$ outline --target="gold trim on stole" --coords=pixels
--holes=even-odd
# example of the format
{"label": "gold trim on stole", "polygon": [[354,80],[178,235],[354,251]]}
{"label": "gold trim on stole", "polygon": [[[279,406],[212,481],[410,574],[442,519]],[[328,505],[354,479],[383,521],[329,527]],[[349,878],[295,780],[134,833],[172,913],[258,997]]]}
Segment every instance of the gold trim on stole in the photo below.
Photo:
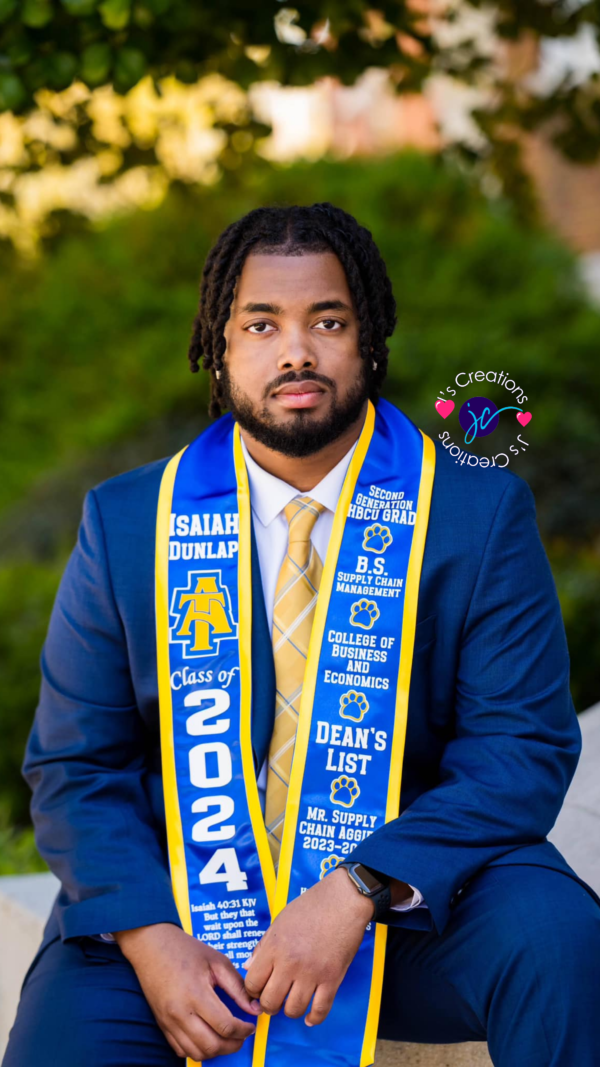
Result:
{"label": "gold trim on stole", "polygon": [[[238,620],[240,672],[240,741],[246,797],[269,907],[272,915],[275,893],[275,870],[261,808],[251,742],[252,664],[251,659],[252,609],[251,548],[251,510],[248,477],[241,444],[239,427],[237,423],[234,428],[234,461],[238,487],[239,529],[238,572]],[[259,1058],[264,1062],[268,1029],[267,1016],[263,1014],[257,1018],[254,1042],[253,1063],[257,1062],[257,1049]]]}
{"label": "gold trim on stole", "polygon": [[178,797],[174,746],[172,704],[170,679],[169,606],[169,577],[168,573],[170,518],[175,477],[185,447],[169,461],[163,473],[159,494],[156,528],[155,579],[155,604],[157,643],[157,665],[162,773],[169,859],[174,896],[179,916],[185,933],[192,934],[192,927],[182,826]]}
{"label": "gold trim on stole", "polygon": [[[169,461],[163,473],[159,493],[156,528],[155,573],[155,603],[157,646],[157,664],[162,774],[167,832],[167,844],[174,898],[183,929],[189,936],[193,934],[189,897],[189,893],[181,817],[178,796],[174,744],[172,703],[170,679],[169,604],[169,579],[168,572],[171,510],[174,485],[179,463],[186,449],[184,448]],[[185,1067],[202,1067],[202,1064],[187,1058]]]}
{"label": "gold trim on stole", "polygon": [[[407,572],[401,636],[401,648],[390,764],[390,771],[385,822],[398,817],[408,712],[408,703],[414,644],[420,578],[428,524],[436,458],[434,442],[420,430],[423,438],[423,455],[417,507],[417,513]],[[376,923],[372,979],[365,1031],[360,1063],[360,1067],[369,1067],[374,1061],[383,981],[387,935],[387,926]]]}

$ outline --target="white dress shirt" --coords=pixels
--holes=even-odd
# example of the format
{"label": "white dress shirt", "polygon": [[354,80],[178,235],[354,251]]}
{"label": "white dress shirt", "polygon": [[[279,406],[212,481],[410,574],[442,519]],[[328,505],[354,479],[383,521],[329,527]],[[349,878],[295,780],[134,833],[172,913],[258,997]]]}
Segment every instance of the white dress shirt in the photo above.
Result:
{"label": "white dress shirt", "polygon": [[[242,438],[242,447],[247,467],[252,511],[268,625],[271,631],[276,586],[278,577],[288,546],[288,523],[284,513],[285,507],[297,496],[308,495],[325,509],[316,520],[311,536],[312,542],[320,558],[324,562],[331,533],[335,510],[355,444],[338,463],[309,493],[301,493],[298,489],[269,473],[251,457]],[[406,911],[416,907],[426,907],[421,892],[411,885],[413,898],[395,906],[393,910]],[[259,775],[259,792],[264,811],[264,799],[267,777],[267,760]]]}

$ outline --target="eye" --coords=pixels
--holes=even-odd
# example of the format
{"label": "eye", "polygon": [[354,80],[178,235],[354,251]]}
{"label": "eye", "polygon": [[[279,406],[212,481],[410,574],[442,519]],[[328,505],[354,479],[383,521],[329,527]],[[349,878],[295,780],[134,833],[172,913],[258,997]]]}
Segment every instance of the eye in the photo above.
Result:
{"label": "eye", "polygon": [[338,320],[332,319],[325,319],[316,324],[318,326],[322,326],[325,328],[325,332],[339,332],[337,328],[341,329],[346,324]]}
{"label": "eye", "polygon": [[259,334],[263,334],[272,331],[268,328],[272,327],[270,323],[264,322],[256,322],[245,328],[249,332],[255,332]]}

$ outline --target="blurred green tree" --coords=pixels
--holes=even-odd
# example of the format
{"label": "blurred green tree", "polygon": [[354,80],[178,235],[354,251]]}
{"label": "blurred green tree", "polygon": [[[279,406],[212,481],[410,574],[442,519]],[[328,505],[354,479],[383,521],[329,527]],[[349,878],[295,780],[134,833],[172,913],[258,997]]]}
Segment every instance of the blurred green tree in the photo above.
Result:
{"label": "blurred green tree", "polygon": [[529,481],[536,496],[539,523],[561,596],[572,660],[572,692],[579,712],[599,698],[595,666],[600,656],[600,494],[598,398],[600,391],[600,311],[590,305],[580,283],[575,256],[542,229],[520,225],[507,202],[487,200],[472,179],[432,158],[405,152],[380,162],[321,163],[282,168],[254,164],[229,175],[214,190],[175,185],[160,210],[135,215],[89,235],[74,231],[48,242],[41,261],[28,265],[6,252],[0,283],[0,458],[0,679],[3,694],[0,721],[7,744],[2,749],[0,802],[10,806],[14,823],[26,825],[28,794],[19,776],[20,757],[36,704],[39,652],[57,581],[75,536],[85,490],[107,476],[176,451],[206,425],[207,385],[205,375],[189,376],[186,355],[203,261],[210,244],[228,223],[259,204],[330,201],[355,214],[372,232],[388,265],[398,304],[398,325],[392,340],[387,396],[401,406],[425,432],[436,437],[444,427],[433,406],[440,390],[451,384],[459,371],[506,370],[524,386],[533,418],[527,429],[528,449],[515,459],[513,469]]}

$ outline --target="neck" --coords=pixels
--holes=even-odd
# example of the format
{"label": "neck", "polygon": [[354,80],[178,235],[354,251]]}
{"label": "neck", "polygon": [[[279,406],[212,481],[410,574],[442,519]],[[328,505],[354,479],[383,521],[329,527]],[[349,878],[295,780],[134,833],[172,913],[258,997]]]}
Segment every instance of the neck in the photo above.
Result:
{"label": "neck", "polygon": [[367,410],[367,401],[364,406],[358,419],[334,441],[318,452],[305,457],[291,457],[271,450],[240,428],[240,433],[251,456],[264,470],[291,485],[303,493],[309,492],[337,465],[359,437],[362,430]]}

